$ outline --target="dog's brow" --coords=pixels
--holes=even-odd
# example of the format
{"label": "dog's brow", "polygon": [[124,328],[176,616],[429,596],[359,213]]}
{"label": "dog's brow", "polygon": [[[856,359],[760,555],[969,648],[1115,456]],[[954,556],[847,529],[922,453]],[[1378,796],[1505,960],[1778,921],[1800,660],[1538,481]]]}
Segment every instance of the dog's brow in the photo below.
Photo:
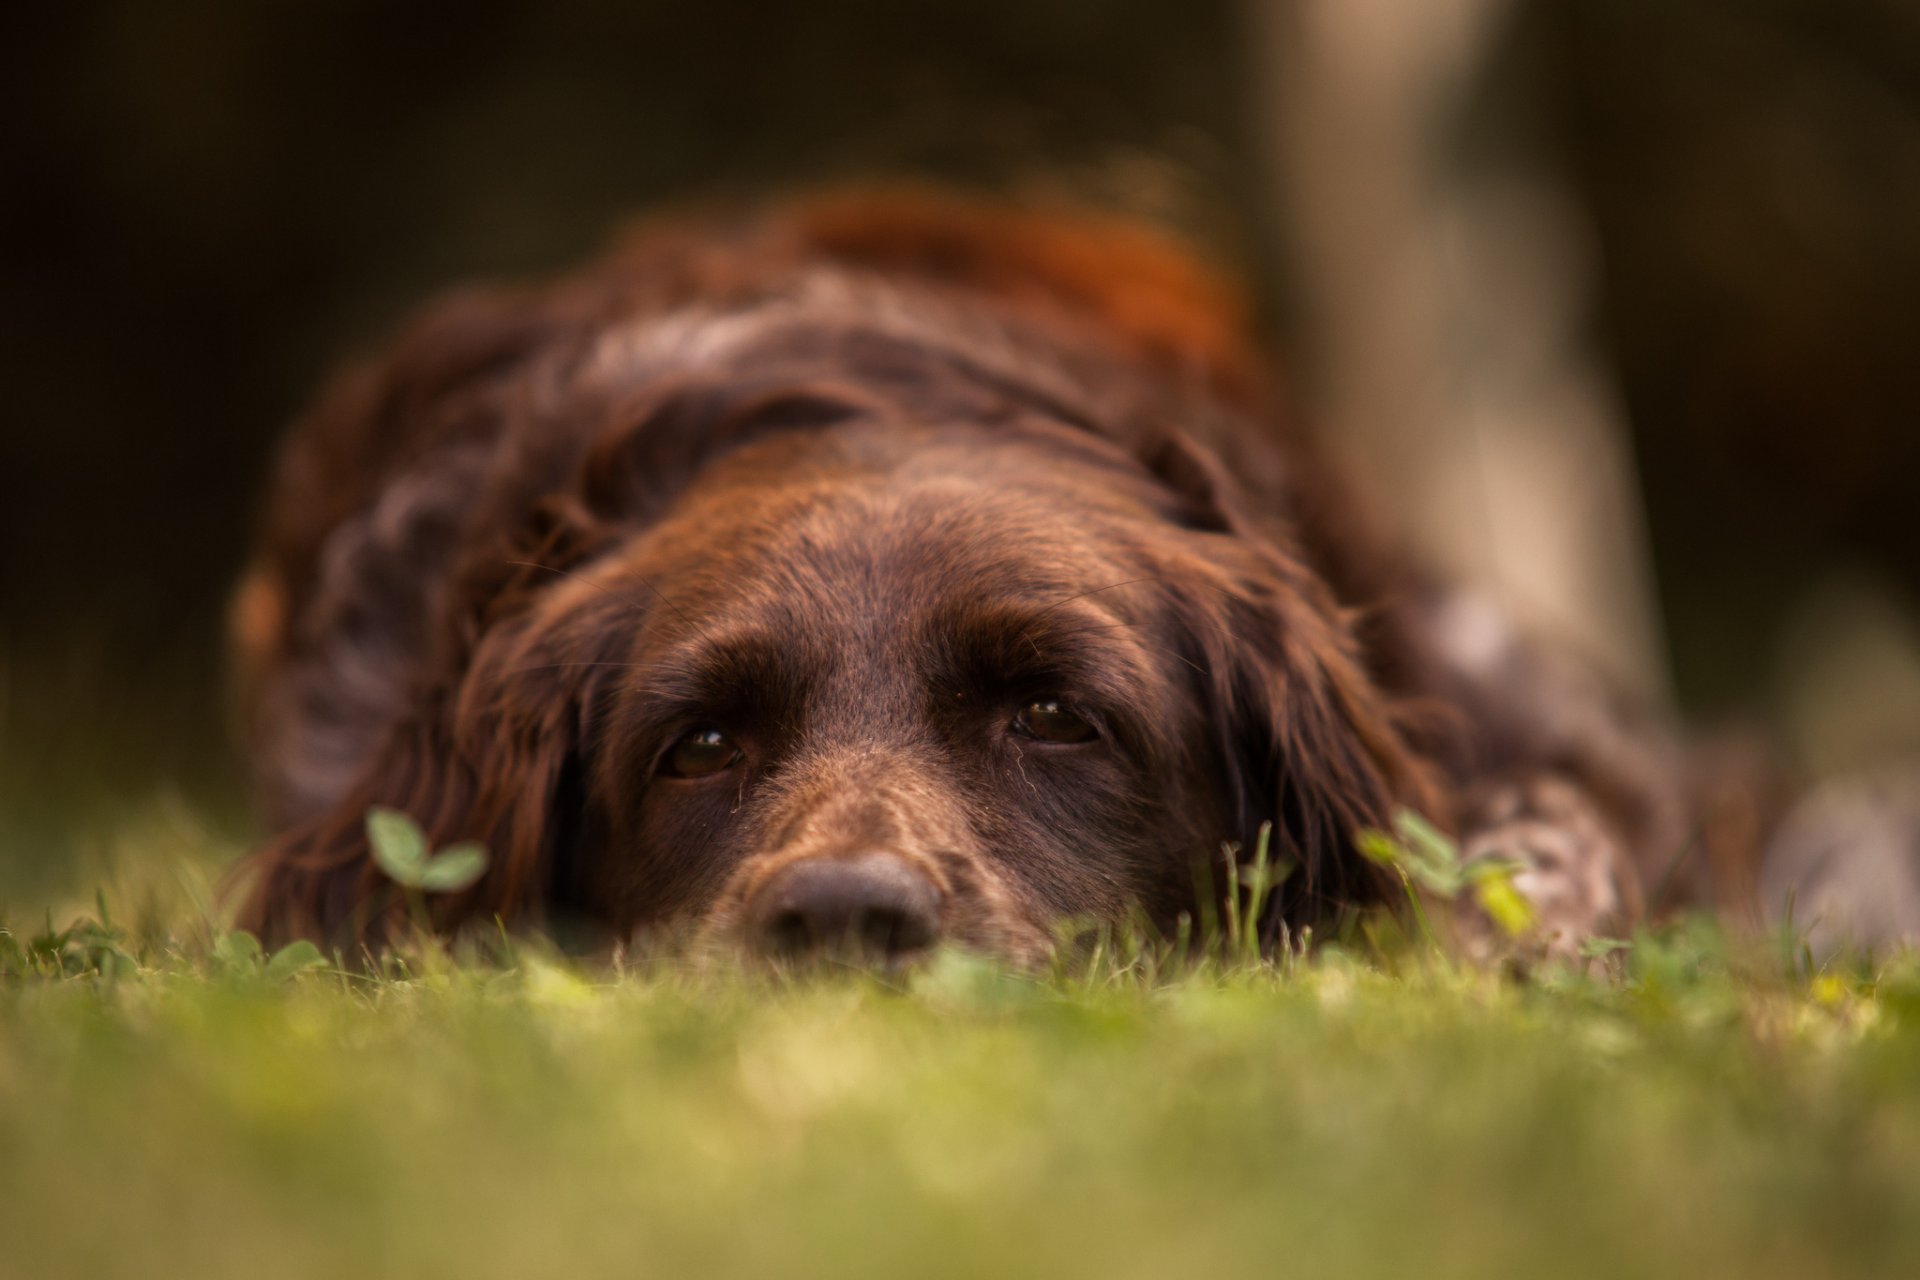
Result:
{"label": "dog's brow", "polygon": [[805,682],[806,663],[796,651],[796,644],[766,632],[748,631],[694,638],[676,645],[646,664],[646,682],[657,694],[687,702],[757,702],[786,700]]}
{"label": "dog's brow", "polygon": [[[1037,629],[1056,616],[1058,611],[1077,602],[1114,590],[1156,580],[1151,576],[1138,576],[1066,595],[1047,604],[1029,618],[1021,631],[1021,639],[1033,650],[1035,657],[1044,660],[1035,633]],[[1107,620],[1097,624],[1087,623],[1076,629],[1081,632],[1116,629],[1133,625],[1123,621]]]}
{"label": "dog's brow", "polygon": [[939,633],[948,638],[951,660],[973,680],[1018,680],[1052,674],[1068,678],[1125,672],[1137,675],[1137,637],[1122,641],[1111,634],[1131,628],[1105,611],[1075,604],[1098,592],[1088,591],[1036,608],[1004,606],[983,610],[959,609],[937,624]]}

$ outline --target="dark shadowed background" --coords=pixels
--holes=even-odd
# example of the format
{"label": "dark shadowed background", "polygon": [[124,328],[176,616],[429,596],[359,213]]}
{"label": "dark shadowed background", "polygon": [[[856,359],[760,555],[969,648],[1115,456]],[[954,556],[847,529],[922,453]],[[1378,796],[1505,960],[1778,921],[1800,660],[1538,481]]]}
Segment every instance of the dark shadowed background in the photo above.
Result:
{"label": "dark shadowed background", "polygon": [[[277,433],[339,357],[372,346],[422,296],[464,279],[546,273],[591,252],[626,213],[663,198],[867,174],[922,173],[1009,188],[1052,187],[1173,221],[1248,275],[1282,353],[1293,344],[1298,250],[1283,231],[1291,193],[1260,121],[1268,63],[1251,7],[1291,0],[818,0],[811,4],[623,0],[296,0],[275,4],[77,0],[7,7],[0,21],[0,894],[67,882],[127,805],[178,804],[233,832],[245,827],[220,705],[218,612],[243,553],[255,492]],[[1670,662],[1681,703],[1703,719],[1744,713],[1789,730],[1804,701],[1867,697],[1885,719],[1909,676],[1920,531],[1920,3],[1894,0],[1520,0],[1502,20],[1484,103],[1435,127],[1496,133],[1520,123],[1550,154],[1594,252],[1591,329],[1638,457]],[[1920,726],[1898,713],[1875,749],[1920,749]]]}

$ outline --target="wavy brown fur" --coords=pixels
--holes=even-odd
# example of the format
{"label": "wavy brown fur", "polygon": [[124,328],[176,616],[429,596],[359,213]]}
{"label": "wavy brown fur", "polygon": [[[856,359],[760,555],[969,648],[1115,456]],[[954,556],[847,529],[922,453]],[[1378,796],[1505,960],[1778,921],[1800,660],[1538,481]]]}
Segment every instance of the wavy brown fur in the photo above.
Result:
{"label": "wavy brown fur", "polygon": [[[415,321],[384,357],[347,373],[291,434],[269,499],[260,548],[234,608],[241,688],[271,823],[243,920],[269,938],[378,939],[394,907],[367,850],[362,819],[373,804],[409,812],[436,844],[479,838],[494,864],[473,890],[437,905],[439,922],[571,923],[612,935],[680,923],[729,937],[764,884],[796,861],[883,850],[938,888],[943,936],[1016,956],[1038,955],[1059,918],[1146,912],[1165,923],[1193,905],[1194,870],[1273,821],[1278,854],[1295,866],[1277,910],[1297,927],[1384,891],[1351,839],[1407,805],[1455,828],[1484,795],[1541,772],[1607,785],[1645,810],[1612,826],[1634,850],[1665,837],[1641,791],[1603,751],[1454,661],[1433,636],[1439,601],[1375,544],[1306,443],[1283,421],[1235,291],[1149,230],[1096,218],[1002,208],[913,192],[865,192],[650,223],[609,259],[549,288],[454,296]],[[720,782],[661,776],[662,752],[696,725],[721,725],[744,755]],[[1095,742],[1067,748],[1007,734],[1025,699],[1064,697],[1099,729]]]}

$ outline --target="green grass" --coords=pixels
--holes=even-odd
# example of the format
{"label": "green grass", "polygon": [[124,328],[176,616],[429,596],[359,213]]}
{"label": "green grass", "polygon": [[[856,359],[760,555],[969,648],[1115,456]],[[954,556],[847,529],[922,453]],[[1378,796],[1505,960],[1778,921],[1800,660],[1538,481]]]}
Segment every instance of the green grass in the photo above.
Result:
{"label": "green grass", "polygon": [[284,962],[275,974],[240,941],[169,930],[184,913],[154,908],[128,929],[14,927],[0,947],[0,1155],[0,1274],[25,1277],[652,1276],[1304,1275],[1789,1277],[1920,1274],[1920,964],[1910,957],[1813,974],[1787,949],[1735,947],[1700,925],[1637,940],[1607,976],[1551,971],[1523,980],[1457,969],[1422,949],[1158,973],[1109,959],[1033,979],[948,955],[903,991],[860,977],[788,985],[687,968],[625,973],[572,966],[524,949],[485,964],[429,955],[379,978]]}
{"label": "green grass", "polygon": [[[29,1277],[821,1277],[1298,1275],[1803,1277],[1920,1275],[1920,959],[1907,956],[1816,971],[1790,947],[1736,947],[1700,925],[1636,941],[1599,975],[1546,971],[1524,980],[1456,969],[1418,945],[1268,964],[1240,949],[1227,962],[1158,972],[1114,954],[1038,979],[948,955],[904,992],[858,977],[792,986],[672,968],[625,974],[566,964],[525,948],[483,964],[432,957],[377,979],[283,957],[278,968],[213,927],[211,879],[245,844],[216,769],[143,790],[124,783],[142,772],[58,717],[22,719],[18,702],[0,757],[0,1278]],[[112,927],[65,927],[112,909]]]}

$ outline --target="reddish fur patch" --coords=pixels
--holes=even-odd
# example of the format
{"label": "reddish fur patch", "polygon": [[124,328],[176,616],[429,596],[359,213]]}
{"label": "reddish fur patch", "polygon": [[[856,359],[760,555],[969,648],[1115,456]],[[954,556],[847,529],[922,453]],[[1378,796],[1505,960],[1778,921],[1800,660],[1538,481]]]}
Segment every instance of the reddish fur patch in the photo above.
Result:
{"label": "reddish fur patch", "polygon": [[1196,375],[1239,396],[1251,396],[1266,383],[1261,361],[1248,343],[1251,309],[1247,296],[1184,247],[1142,224],[1078,210],[1021,208],[979,203],[921,189],[897,188],[834,193],[798,203],[786,215],[806,242],[838,258],[885,272],[965,284],[1014,302],[1060,306],[1094,322],[1138,357],[1170,371]]}

